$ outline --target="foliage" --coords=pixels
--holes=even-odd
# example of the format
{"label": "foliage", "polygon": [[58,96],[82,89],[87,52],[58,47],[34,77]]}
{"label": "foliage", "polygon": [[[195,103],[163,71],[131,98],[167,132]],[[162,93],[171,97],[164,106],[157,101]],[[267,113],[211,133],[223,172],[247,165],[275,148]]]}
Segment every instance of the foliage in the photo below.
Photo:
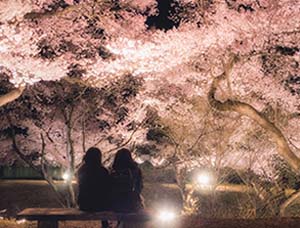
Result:
{"label": "foliage", "polygon": [[[177,181],[184,195],[184,178],[187,172],[196,167],[207,167],[219,173],[225,167],[248,170],[262,177],[262,181],[257,181],[258,189],[269,187],[260,183],[273,182],[287,174],[273,175],[272,156],[280,151],[285,159],[288,152],[297,160],[297,152],[300,148],[299,121],[299,39],[299,5],[292,0],[222,0],[218,1],[202,0],[172,0],[168,1],[140,0],[101,1],[41,0],[35,1],[5,0],[0,2],[0,47],[1,95],[6,95],[15,87],[26,85],[26,89],[21,99],[1,108],[1,129],[28,129],[28,136],[15,135],[24,154],[41,151],[41,133],[45,135],[47,161],[61,164],[67,168],[74,167],[80,163],[85,146],[100,145],[108,159],[116,147],[126,145],[137,151],[137,159],[150,161],[156,165],[171,165],[176,169]],[[283,151],[276,147],[269,131],[255,123],[255,118],[247,118],[239,112],[221,112],[212,107],[208,98],[213,84],[220,74],[225,76],[215,89],[214,98],[222,104],[246,104],[271,126],[277,129],[286,144]],[[1,159],[11,160],[11,142],[2,135],[1,142],[3,149]],[[233,55],[237,61],[229,67]],[[248,185],[253,185],[250,177]]]}

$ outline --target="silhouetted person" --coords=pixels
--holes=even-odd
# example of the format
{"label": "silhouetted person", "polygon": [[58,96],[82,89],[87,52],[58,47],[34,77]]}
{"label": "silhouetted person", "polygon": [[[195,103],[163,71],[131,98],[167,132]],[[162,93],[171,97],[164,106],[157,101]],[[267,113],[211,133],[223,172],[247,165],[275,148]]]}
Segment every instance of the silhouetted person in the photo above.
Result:
{"label": "silhouetted person", "polygon": [[[104,211],[110,209],[110,196],[109,198],[111,188],[110,183],[110,178],[108,170],[102,166],[102,156],[101,152],[98,148],[92,147],[87,150],[87,151],[83,159],[83,164],[80,168],[78,172],[78,182],[79,186],[78,203],[80,210],[87,211]],[[102,221],[102,227],[108,227],[107,221]]]}
{"label": "silhouetted person", "polygon": [[141,170],[138,167],[136,162],[132,159],[131,152],[127,149],[124,148],[117,151],[112,167],[111,177],[112,183],[112,210],[119,212],[136,212],[143,208],[142,200],[140,195],[143,187],[142,176]]}

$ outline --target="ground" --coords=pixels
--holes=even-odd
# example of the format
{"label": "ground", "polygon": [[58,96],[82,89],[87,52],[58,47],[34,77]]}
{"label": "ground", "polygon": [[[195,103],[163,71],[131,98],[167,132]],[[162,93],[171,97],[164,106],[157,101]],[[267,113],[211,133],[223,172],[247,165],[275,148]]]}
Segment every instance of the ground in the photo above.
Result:
{"label": "ground", "polygon": [[[0,180],[0,228],[37,228],[36,223],[32,222],[31,223],[27,222],[18,224],[13,217],[22,209],[28,207],[58,207],[59,205],[55,198],[55,196],[48,185],[43,181],[19,180]],[[278,218],[265,220],[248,220],[226,219],[205,219],[198,216],[191,217],[183,217],[177,221],[177,223],[168,224],[148,223],[147,228],[178,228],[202,228],[259,228],[300,228],[300,219],[282,219]],[[145,183],[145,187],[143,193],[145,200],[146,208],[154,210],[159,207],[159,204],[163,204],[168,202],[172,202],[174,207],[180,208],[182,202],[178,187],[174,184],[150,183]],[[60,228],[83,228],[100,227],[99,221],[93,221],[89,222],[60,222]],[[59,183],[63,186],[63,182]]]}
{"label": "ground", "polygon": [[[60,207],[54,193],[45,181],[29,180],[0,180],[0,212],[2,211],[1,217],[10,217],[11,221],[7,219],[0,221],[0,228],[36,228],[36,223],[28,224],[30,223],[22,224],[16,224],[13,219],[18,212],[25,208],[32,207]],[[143,196],[145,200],[146,207],[154,210],[158,207],[158,203],[160,204],[172,202],[172,206],[176,207],[179,210],[181,206],[181,196],[178,188],[175,184],[149,183],[144,184]],[[93,227],[100,222],[91,222],[87,224],[86,222],[67,222],[66,224],[62,223],[62,227],[69,228],[88,228]],[[60,181],[60,187],[63,187],[64,183]]]}
{"label": "ground", "polygon": [[[45,181],[27,180],[0,180],[0,211],[6,209],[5,215],[13,217],[20,211],[25,208],[32,207],[60,207],[55,195],[51,189]],[[156,202],[163,203],[172,202],[174,207],[181,208],[181,196],[178,187],[174,184],[166,184],[144,183],[143,196],[145,200],[146,207],[155,209],[157,206]],[[60,181],[60,187],[63,187],[64,183]]]}

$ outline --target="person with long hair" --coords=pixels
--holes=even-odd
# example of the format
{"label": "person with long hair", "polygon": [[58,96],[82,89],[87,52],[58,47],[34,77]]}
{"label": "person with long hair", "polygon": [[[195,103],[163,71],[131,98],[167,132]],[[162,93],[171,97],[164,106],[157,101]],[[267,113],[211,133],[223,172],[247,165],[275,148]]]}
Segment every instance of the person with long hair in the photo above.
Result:
{"label": "person with long hair", "polygon": [[[78,172],[78,182],[79,188],[78,199],[78,203],[80,210],[93,212],[98,211],[105,211],[110,209],[110,195],[111,185],[109,173],[107,169],[102,165],[102,153],[98,148],[90,147],[83,158],[83,163]],[[108,228],[108,221],[102,221],[102,227]]]}
{"label": "person with long hair", "polygon": [[112,210],[119,212],[136,212],[142,209],[143,205],[141,195],[142,187],[143,189],[142,173],[137,164],[133,159],[129,150],[125,148],[121,148],[123,149],[118,150],[112,165],[111,177],[112,185]]}

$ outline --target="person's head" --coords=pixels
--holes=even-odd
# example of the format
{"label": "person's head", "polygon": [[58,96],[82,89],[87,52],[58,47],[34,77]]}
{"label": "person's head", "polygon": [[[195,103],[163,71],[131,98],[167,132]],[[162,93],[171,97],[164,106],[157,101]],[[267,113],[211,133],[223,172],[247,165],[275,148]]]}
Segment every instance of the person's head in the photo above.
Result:
{"label": "person's head", "polygon": [[83,158],[83,162],[84,160],[85,164],[90,165],[101,165],[102,161],[102,155],[101,151],[97,148],[96,147],[92,147],[88,149],[84,157]]}
{"label": "person's head", "polygon": [[134,168],[136,165],[136,164],[132,158],[131,153],[128,149],[124,148],[123,148],[119,150],[118,150],[115,156],[115,158],[112,167],[113,169],[118,170],[130,168]]}

